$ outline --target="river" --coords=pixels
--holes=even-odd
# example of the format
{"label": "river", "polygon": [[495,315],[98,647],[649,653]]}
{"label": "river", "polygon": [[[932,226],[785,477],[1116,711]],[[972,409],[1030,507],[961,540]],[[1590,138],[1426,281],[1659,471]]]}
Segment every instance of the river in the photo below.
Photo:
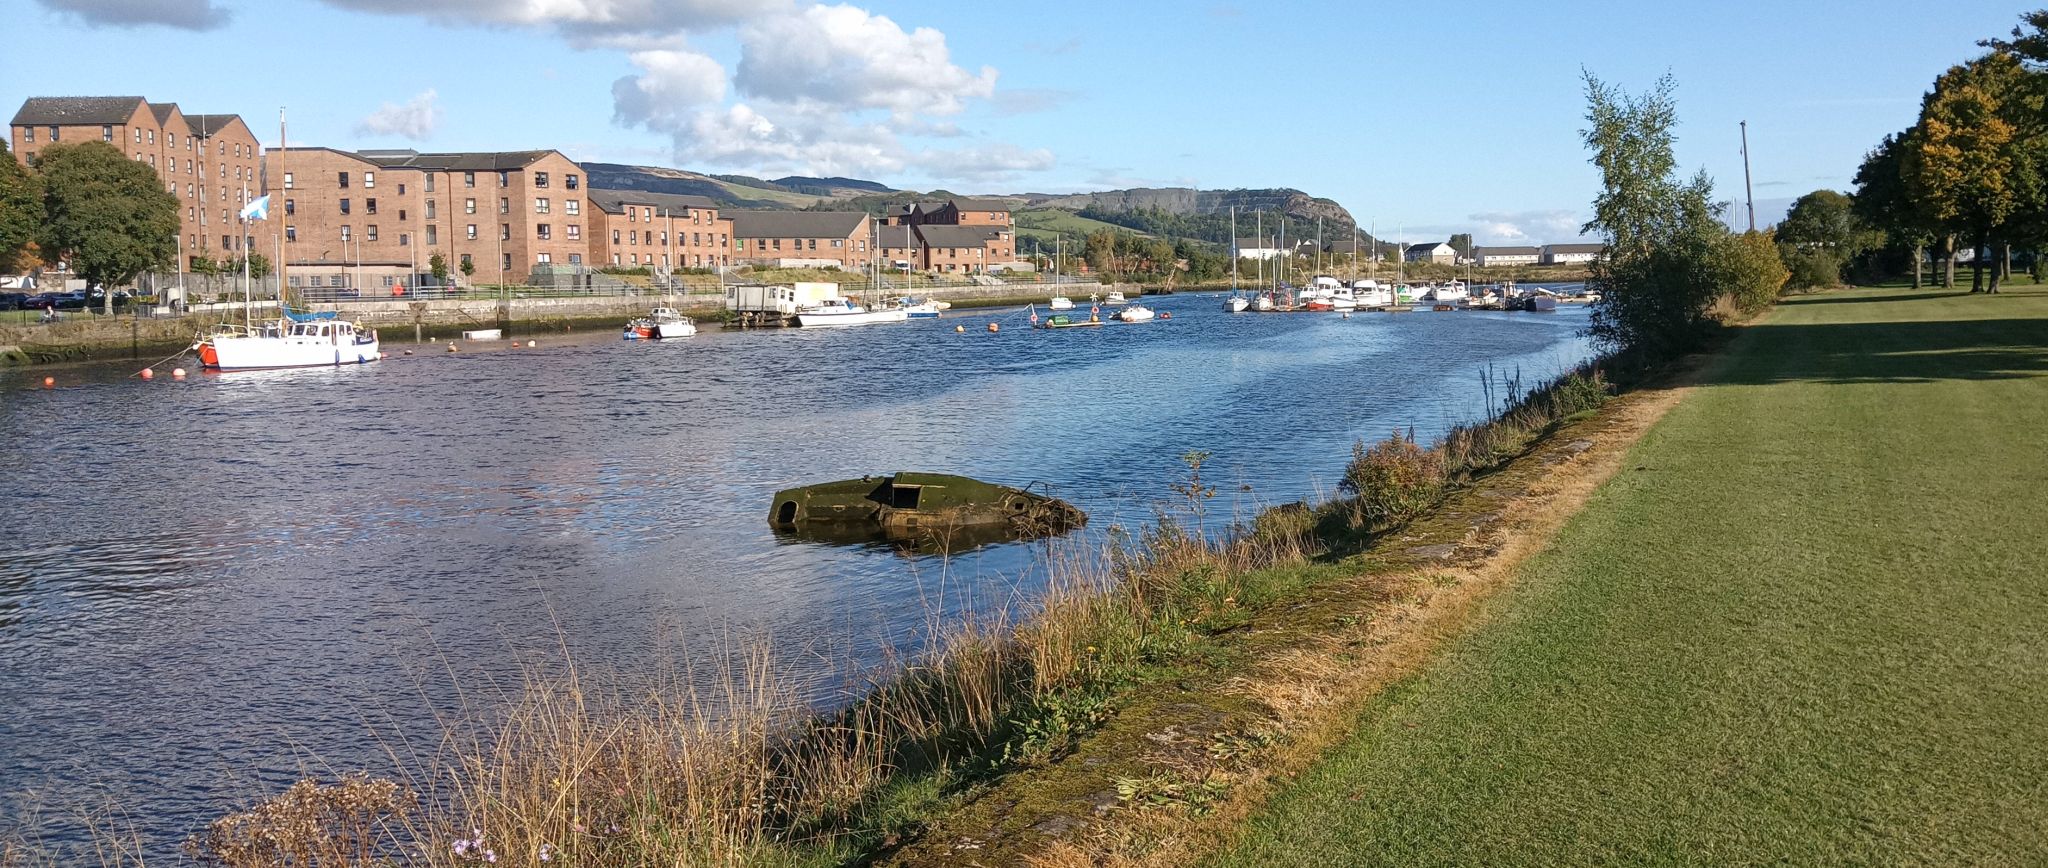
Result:
{"label": "river", "polygon": [[[0,800],[0,817],[26,818],[38,801],[48,835],[76,834],[66,809],[115,803],[152,850],[166,850],[214,816],[311,772],[389,768],[388,751],[431,750],[441,714],[516,687],[523,666],[569,654],[582,665],[627,673],[677,664],[758,638],[858,666],[915,646],[931,618],[1029,597],[1042,571],[1033,545],[998,545],[948,559],[778,540],[765,521],[775,489],[907,468],[961,473],[1013,485],[1038,480],[1091,513],[1090,532],[1147,519],[1189,450],[1208,450],[1220,512],[1333,490],[1354,440],[1412,426],[1424,438],[1485,413],[1483,371],[1518,372],[1533,385],[1588,356],[1583,307],[1549,313],[1225,314],[1213,293],[1159,299],[1170,321],[1052,332],[1028,330],[1019,310],[958,311],[940,320],[842,330],[708,331],[681,343],[622,342],[614,334],[545,337],[531,350],[478,345],[458,353],[394,342],[389,361],[359,368],[136,379],[133,363],[0,372]],[[841,687],[822,674],[812,689],[824,703]]]}

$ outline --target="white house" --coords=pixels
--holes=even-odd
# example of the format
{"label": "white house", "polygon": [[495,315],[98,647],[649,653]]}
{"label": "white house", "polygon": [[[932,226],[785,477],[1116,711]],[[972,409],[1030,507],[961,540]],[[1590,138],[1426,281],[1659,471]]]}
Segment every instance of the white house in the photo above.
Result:
{"label": "white house", "polygon": [[1455,264],[1457,257],[1456,249],[1446,242],[1437,242],[1413,245],[1404,250],[1404,259],[1408,262],[1430,262],[1444,264]]}
{"label": "white house", "polygon": [[1487,267],[1524,266],[1538,264],[1541,259],[1542,251],[1535,246],[1502,246],[1498,247],[1475,247],[1473,253],[1478,266]]}
{"label": "white house", "polygon": [[1271,241],[1256,239],[1240,239],[1237,246],[1239,259],[1271,260],[1279,258],[1283,253],[1284,248]]}
{"label": "white house", "polygon": [[1547,265],[1583,264],[1592,262],[1604,253],[1606,245],[1595,243],[1589,244],[1554,244],[1543,246],[1541,254],[1541,263]]}

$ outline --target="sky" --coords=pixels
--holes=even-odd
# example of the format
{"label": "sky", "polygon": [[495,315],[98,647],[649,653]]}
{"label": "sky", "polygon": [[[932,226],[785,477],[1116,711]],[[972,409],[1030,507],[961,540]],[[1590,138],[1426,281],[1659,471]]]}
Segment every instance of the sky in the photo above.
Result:
{"label": "sky", "polygon": [[1792,198],[1821,187],[1847,190],[1861,156],[1884,135],[1908,126],[1935,75],[1977,53],[1976,40],[2008,33],[2026,7],[1971,0],[1838,2],[1482,2],[1420,6],[1370,2],[866,2],[822,4],[794,0],[0,0],[11,38],[0,56],[0,104],[49,95],[140,95],[197,113],[238,113],[271,145],[284,108],[292,145],[433,150],[559,149],[572,158],[759,176],[845,175],[905,188],[988,194],[1095,190],[1137,186],[1290,187],[1335,200],[1382,237],[1413,241],[1470,231],[1485,245],[1574,241],[1598,182],[1579,137],[1584,111],[1582,69],[1637,92],[1668,71],[1678,82],[1680,165],[1709,172],[1724,200],[1744,195],[1738,123],[1747,119],[1759,223],[1770,224]]}

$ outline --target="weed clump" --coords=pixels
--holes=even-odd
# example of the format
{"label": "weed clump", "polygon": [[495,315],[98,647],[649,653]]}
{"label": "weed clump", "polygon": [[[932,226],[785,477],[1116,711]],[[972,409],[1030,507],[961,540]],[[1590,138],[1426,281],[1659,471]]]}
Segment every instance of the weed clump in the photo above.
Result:
{"label": "weed clump", "polygon": [[1405,522],[1436,502],[1447,484],[1447,473],[1442,450],[1421,447],[1411,436],[1395,430],[1387,439],[1368,447],[1362,440],[1354,444],[1353,457],[1344,473],[1340,488],[1354,496],[1353,511],[1355,523],[1363,527],[1384,527]]}

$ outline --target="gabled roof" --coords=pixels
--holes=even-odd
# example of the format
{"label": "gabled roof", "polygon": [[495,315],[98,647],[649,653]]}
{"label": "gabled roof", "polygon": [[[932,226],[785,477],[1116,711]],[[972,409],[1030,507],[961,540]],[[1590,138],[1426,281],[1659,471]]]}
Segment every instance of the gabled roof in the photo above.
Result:
{"label": "gabled roof", "polygon": [[608,213],[623,213],[626,205],[647,206],[674,211],[688,209],[715,209],[719,206],[712,200],[702,196],[660,193],[630,190],[591,189],[587,193],[593,207]]}
{"label": "gabled roof", "polygon": [[187,114],[184,119],[194,135],[204,138],[209,138],[240,122],[247,129],[246,125],[237,114]]}
{"label": "gabled roof", "polygon": [[848,237],[858,230],[868,215],[863,212],[746,211],[723,213],[734,220],[734,235],[738,238],[811,238]]}
{"label": "gabled roof", "polygon": [[1546,244],[1542,252],[1546,254],[1571,253],[1603,253],[1606,249],[1606,245],[1599,243]]}
{"label": "gabled roof", "polygon": [[1440,248],[1450,248],[1451,246],[1446,242],[1430,242],[1411,245],[1406,249],[1410,251],[1423,250],[1433,252]]}
{"label": "gabled roof", "polygon": [[159,125],[167,123],[173,114],[179,113],[179,109],[176,103],[149,103],[149,107]]}
{"label": "gabled roof", "polygon": [[1531,256],[1540,255],[1541,250],[1533,246],[1495,246],[1493,247],[1477,247],[1473,249],[1473,254],[1479,256]]}
{"label": "gabled roof", "polygon": [[505,171],[522,169],[555,152],[551,150],[499,152],[420,153],[409,151],[382,151],[361,153],[362,158],[386,168],[430,169],[440,171]]}
{"label": "gabled roof", "polygon": [[1010,212],[1014,207],[1010,202],[988,199],[954,198],[950,202],[958,211],[983,211]]}
{"label": "gabled roof", "polygon": [[34,97],[27,99],[12,120],[12,125],[77,125],[126,123],[145,100],[138,96],[115,96],[111,97]]}
{"label": "gabled roof", "polygon": [[943,248],[977,248],[985,246],[986,242],[995,239],[999,233],[1007,231],[1003,227],[939,225],[926,224],[916,227],[927,246]]}

